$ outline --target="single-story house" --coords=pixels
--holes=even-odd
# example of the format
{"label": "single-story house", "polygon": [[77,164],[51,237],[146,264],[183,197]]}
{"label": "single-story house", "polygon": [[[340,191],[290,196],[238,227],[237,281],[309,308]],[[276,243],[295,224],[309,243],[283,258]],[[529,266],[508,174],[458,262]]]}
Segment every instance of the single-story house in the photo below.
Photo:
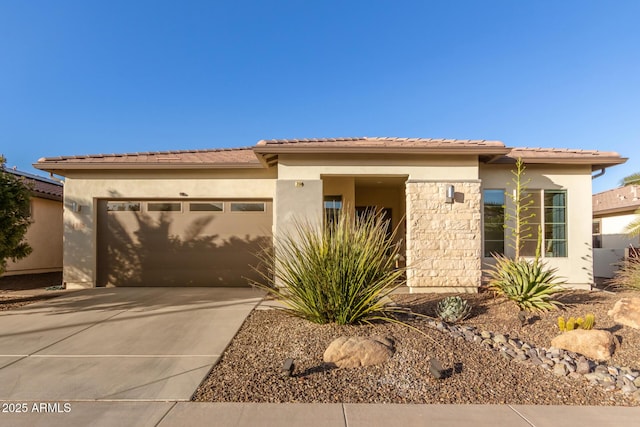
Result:
{"label": "single-story house", "polygon": [[5,167],[4,172],[12,174],[22,179],[31,186],[31,223],[24,238],[31,245],[32,253],[26,257],[17,261],[8,260],[5,276],[13,275],[58,272],[62,271],[63,263],[63,183],[54,180]]}
{"label": "single-story house", "polygon": [[625,259],[625,253],[631,247],[640,247],[640,237],[630,237],[625,231],[628,225],[639,216],[636,212],[640,209],[640,185],[630,185],[609,190],[593,195],[593,227],[594,273],[595,277],[612,278],[618,268],[618,264]]}
{"label": "single-story house", "polygon": [[[504,194],[513,190],[512,172],[516,158],[524,159],[530,197],[534,200],[532,226],[542,228],[545,261],[577,288],[589,288],[593,285],[591,235],[591,208],[592,172],[625,162],[617,153],[581,150],[507,147],[501,141],[371,137],[356,138],[265,140],[247,148],[66,156],[40,159],[34,167],[65,177],[65,214],[64,280],[68,288],[103,286],[246,286],[259,248],[290,231],[296,220],[320,220],[328,213],[350,208],[362,213],[373,207],[383,209],[399,232],[407,267],[407,283],[411,292],[475,292],[482,283],[483,270],[492,260],[492,252],[512,254],[502,226],[511,201]],[[534,256],[536,244],[535,235],[526,240],[524,254]]]}

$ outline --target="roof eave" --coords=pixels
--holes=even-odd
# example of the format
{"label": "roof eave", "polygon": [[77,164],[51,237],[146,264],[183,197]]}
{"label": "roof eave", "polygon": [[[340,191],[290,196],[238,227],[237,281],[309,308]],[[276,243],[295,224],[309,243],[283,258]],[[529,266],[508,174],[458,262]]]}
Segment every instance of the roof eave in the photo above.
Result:
{"label": "roof eave", "polygon": [[[593,170],[597,170],[622,164],[624,164],[629,158],[613,157],[585,158],[566,157],[556,156],[545,158],[536,157],[518,156],[527,164],[547,164],[570,165],[591,165]],[[491,162],[493,164],[511,164],[516,161],[516,157],[506,156]]]}
{"label": "roof eave", "polygon": [[614,214],[633,214],[637,212],[640,208],[640,204],[637,205],[613,208],[598,210],[593,210],[593,216],[606,216]]}
{"label": "roof eave", "polygon": [[159,170],[182,169],[261,169],[266,167],[261,163],[185,163],[181,162],[169,163],[115,163],[93,162],[44,161],[46,162],[32,164],[34,168],[48,172],[57,173],[57,171],[74,170]]}

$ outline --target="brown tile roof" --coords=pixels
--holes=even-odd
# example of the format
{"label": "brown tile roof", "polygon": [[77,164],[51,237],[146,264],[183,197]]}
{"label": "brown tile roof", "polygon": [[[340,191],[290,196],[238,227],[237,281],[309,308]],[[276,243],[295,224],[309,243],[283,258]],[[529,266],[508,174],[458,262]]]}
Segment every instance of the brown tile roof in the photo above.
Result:
{"label": "brown tile roof", "polygon": [[254,149],[257,153],[300,152],[309,152],[331,150],[342,152],[359,151],[373,152],[380,151],[387,152],[391,151],[400,152],[404,150],[412,151],[451,152],[474,151],[495,151],[503,154],[508,151],[503,143],[499,141],[420,138],[365,137],[349,137],[347,138],[322,138],[300,139],[282,139],[262,140],[258,142]]}
{"label": "brown tile roof", "polygon": [[632,185],[613,189],[598,193],[592,196],[593,206],[593,215],[602,215],[614,213],[631,213],[640,208],[640,186],[636,185]]}
{"label": "brown tile roof", "polygon": [[110,169],[145,168],[174,168],[178,167],[193,168],[204,168],[213,166],[220,167],[263,167],[250,147],[239,148],[199,150],[186,150],[113,154],[103,154],[41,158],[34,166],[39,169],[49,170],[54,169],[77,169],[102,167]]}
{"label": "brown tile roof", "polygon": [[592,165],[592,169],[594,170],[612,166],[626,162],[627,158],[623,158],[616,152],[606,152],[594,150],[570,149],[548,148],[535,148],[521,147],[519,148],[514,148],[507,154],[499,158],[494,159],[489,163],[513,163],[517,158],[521,158],[525,163],[534,164],[585,164]]}
{"label": "brown tile roof", "polygon": [[275,164],[278,153],[419,153],[442,154],[479,154],[481,160],[490,163],[511,163],[519,156],[529,163],[590,164],[594,170],[622,163],[627,161],[616,153],[587,150],[552,149],[540,148],[507,148],[501,141],[416,138],[367,137],[346,138],[284,139],[261,140],[253,147],[225,149],[190,150],[117,154],[106,154],[42,158],[34,166],[39,169],[51,171],[61,171],[69,169],[139,169],[180,168],[258,168]]}
{"label": "brown tile roof", "polygon": [[31,186],[33,196],[54,200],[62,201],[63,197],[63,184],[59,182],[43,177],[16,170],[17,169],[5,169],[3,170],[6,172],[22,178]]}

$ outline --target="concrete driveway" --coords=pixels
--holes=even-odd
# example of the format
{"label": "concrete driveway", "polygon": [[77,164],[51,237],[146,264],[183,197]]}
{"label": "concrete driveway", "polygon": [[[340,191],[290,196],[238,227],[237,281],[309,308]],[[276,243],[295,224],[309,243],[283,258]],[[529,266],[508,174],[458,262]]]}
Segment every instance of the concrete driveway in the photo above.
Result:
{"label": "concrete driveway", "polygon": [[100,288],[76,292],[45,302],[0,313],[0,400],[60,401],[65,400],[188,400],[223,352],[250,312],[261,300],[263,293],[249,288]]}

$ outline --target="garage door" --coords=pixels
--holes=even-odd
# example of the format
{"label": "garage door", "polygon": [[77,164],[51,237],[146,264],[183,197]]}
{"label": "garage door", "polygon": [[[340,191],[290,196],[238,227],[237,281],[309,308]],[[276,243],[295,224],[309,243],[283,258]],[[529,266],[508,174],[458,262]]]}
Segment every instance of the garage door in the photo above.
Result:
{"label": "garage door", "polygon": [[257,280],[259,276],[254,269],[261,267],[255,254],[271,244],[272,228],[272,202],[268,200],[103,200],[98,203],[98,269],[97,286],[248,286],[250,280]]}

